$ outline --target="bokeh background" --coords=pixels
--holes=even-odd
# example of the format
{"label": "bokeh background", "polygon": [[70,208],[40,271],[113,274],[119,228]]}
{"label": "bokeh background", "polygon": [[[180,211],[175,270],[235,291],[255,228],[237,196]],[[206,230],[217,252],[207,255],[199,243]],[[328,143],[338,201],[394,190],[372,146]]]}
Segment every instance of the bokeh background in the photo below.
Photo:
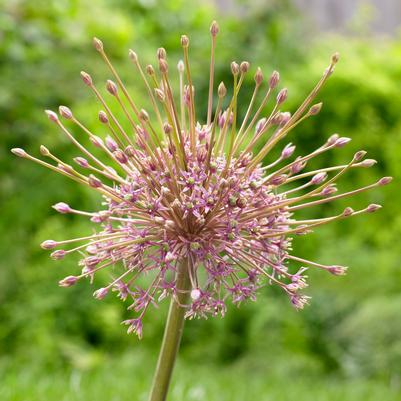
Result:
{"label": "bokeh background", "polygon": [[[296,254],[323,262],[351,266],[347,277],[332,277],[320,271],[310,271],[312,304],[300,313],[291,308],[285,295],[269,286],[262,290],[258,300],[239,309],[231,307],[224,319],[188,321],[170,395],[173,401],[362,400],[401,400],[401,225],[399,180],[401,165],[401,18],[399,1],[309,1],[295,0],[192,2],[181,0],[2,0],[0,16],[0,239],[0,399],[6,401],[146,400],[162,334],[167,305],[146,315],[144,340],[127,335],[120,323],[127,315],[124,304],[110,296],[101,302],[92,299],[93,288],[85,282],[69,289],[59,289],[56,281],[77,270],[74,258],[54,263],[38,244],[48,238],[60,239],[90,231],[90,224],[83,219],[59,215],[49,207],[60,200],[83,209],[94,209],[100,198],[61,177],[10,154],[11,147],[22,147],[37,154],[42,142],[67,161],[77,153],[48,120],[42,110],[65,104],[98,132],[97,105],[78,75],[81,68],[93,74],[99,83],[110,77],[90,41],[94,35],[102,38],[108,52],[140,104],[145,95],[127,56],[127,48],[136,49],[144,63],[154,62],[156,48],[164,46],[172,63],[182,57],[178,39],[183,32],[189,35],[199,109],[204,111],[208,77],[204,73],[209,59],[209,25],[213,18],[219,20],[217,79],[230,82],[229,62],[247,60],[263,69],[266,77],[274,69],[281,71],[281,85],[289,88],[288,110],[293,110],[320,76],[334,50],[341,52],[341,60],[319,99],[325,102],[321,113],[295,130],[291,139],[302,154],[313,149],[335,131],[354,139],[346,148],[323,157],[322,164],[345,162],[356,150],[364,149],[379,162],[374,168],[352,173],[342,179],[341,190],[367,184],[386,174],[396,177],[392,185],[318,210],[325,216],[349,206],[363,207],[372,202],[386,205],[379,213],[332,224],[294,242]],[[243,92],[244,106],[251,92],[252,80],[249,76],[249,89]]]}

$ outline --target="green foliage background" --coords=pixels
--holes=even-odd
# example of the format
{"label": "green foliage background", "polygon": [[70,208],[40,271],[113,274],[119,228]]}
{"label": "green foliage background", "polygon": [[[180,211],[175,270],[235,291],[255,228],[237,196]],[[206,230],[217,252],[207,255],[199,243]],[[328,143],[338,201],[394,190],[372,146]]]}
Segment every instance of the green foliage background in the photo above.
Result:
{"label": "green foliage background", "polygon": [[[79,218],[57,215],[49,206],[61,200],[83,209],[95,208],[99,199],[87,190],[10,154],[11,147],[23,147],[36,154],[42,142],[67,161],[77,153],[49,122],[41,110],[68,104],[77,116],[98,132],[97,104],[81,82],[78,72],[83,69],[93,74],[99,84],[109,77],[90,40],[95,35],[103,39],[107,50],[138,101],[146,103],[145,95],[127,56],[127,48],[135,48],[144,63],[154,62],[156,48],[165,46],[172,64],[180,59],[179,37],[183,32],[189,35],[199,110],[204,112],[208,80],[205,74],[209,57],[209,23],[217,18],[221,28],[218,48],[217,79],[229,83],[229,62],[247,60],[262,67],[266,77],[274,69],[281,71],[281,85],[289,88],[288,110],[293,110],[319,78],[334,50],[340,51],[342,57],[334,75],[319,97],[325,102],[321,113],[292,132],[292,139],[301,153],[313,150],[335,131],[354,139],[349,146],[326,156],[314,165],[345,163],[356,150],[363,149],[380,162],[374,168],[350,174],[342,180],[341,190],[368,184],[385,174],[396,177],[391,186],[319,209],[324,216],[350,205],[356,209],[373,202],[386,205],[379,213],[333,224],[294,242],[297,254],[323,262],[350,265],[349,274],[343,278],[328,277],[324,272],[310,271],[312,304],[302,312],[293,311],[284,295],[269,286],[262,290],[258,302],[238,309],[230,307],[225,320],[188,321],[170,400],[401,400],[401,297],[399,185],[401,166],[401,38],[377,38],[356,31],[344,36],[321,34],[317,39],[287,1],[272,1],[260,8],[242,4],[246,12],[239,16],[229,10],[221,14],[210,4],[201,5],[185,1],[84,0],[1,0],[0,5],[0,203],[0,399],[9,401],[58,400],[145,400],[160,343],[166,309],[165,305],[147,314],[144,341],[126,335],[120,321],[127,316],[125,306],[110,296],[100,303],[91,297],[93,290],[87,283],[68,289],[58,289],[57,281],[77,269],[73,258],[56,263],[37,244],[48,238],[59,239],[90,231],[89,223]],[[251,94],[252,77],[243,93],[244,108]]]}

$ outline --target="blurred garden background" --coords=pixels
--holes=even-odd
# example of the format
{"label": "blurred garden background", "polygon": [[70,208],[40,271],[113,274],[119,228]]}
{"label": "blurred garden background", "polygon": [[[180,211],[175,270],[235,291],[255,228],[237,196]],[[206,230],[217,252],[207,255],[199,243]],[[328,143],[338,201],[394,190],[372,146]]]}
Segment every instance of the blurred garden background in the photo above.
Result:
{"label": "blurred garden background", "polygon": [[[396,177],[392,185],[319,209],[325,217],[346,207],[362,208],[371,203],[385,204],[380,212],[320,228],[314,234],[294,240],[295,253],[308,259],[350,266],[348,276],[335,278],[320,271],[310,271],[311,286],[306,290],[313,300],[303,312],[294,311],[285,295],[268,286],[261,291],[258,302],[229,310],[225,318],[187,322],[170,398],[175,401],[293,401],[356,401],[401,400],[401,224],[399,180],[401,169],[401,31],[397,31],[397,1],[386,3],[393,17],[390,32],[385,23],[376,24],[381,12],[373,3],[360,1],[340,26],[330,23],[330,14],[319,20],[312,2],[290,0],[195,2],[180,0],[0,0],[0,238],[0,401],[109,401],[146,400],[161,340],[167,305],[147,314],[143,341],[128,335],[120,322],[127,317],[126,306],[111,295],[101,302],[92,299],[93,290],[103,285],[98,281],[95,288],[84,282],[70,289],[59,289],[57,281],[77,270],[74,257],[55,263],[38,245],[46,239],[61,239],[91,232],[90,223],[84,219],[57,214],[50,206],[62,200],[83,210],[95,208],[100,198],[81,187],[9,153],[12,147],[22,147],[36,154],[43,143],[67,161],[78,154],[42,112],[66,104],[96,132],[102,132],[97,119],[98,105],[79,77],[80,70],[89,71],[100,84],[110,76],[92,45],[92,36],[99,36],[138,102],[146,96],[127,54],[129,48],[136,50],[144,64],[154,63],[156,48],[166,47],[171,64],[181,59],[180,34],[188,34],[191,40],[191,56],[199,110],[205,111],[208,76],[210,21],[217,19],[220,25],[217,56],[217,80],[230,81],[230,61],[249,60],[253,72],[259,65],[267,77],[274,68],[281,72],[280,86],[289,88],[288,110],[294,110],[319,78],[335,50],[342,56],[334,74],[318,98],[325,103],[320,114],[297,128],[291,139],[301,154],[313,150],[335,131],[354,140],[344,149],[323,157],[322,163],[342,164],[361,148],[380,162],[373,168],[351,173],[342,179],[341,190],[368,184],[387,174]],[[246,106],[252,90],[252,73],[242,95]]]}

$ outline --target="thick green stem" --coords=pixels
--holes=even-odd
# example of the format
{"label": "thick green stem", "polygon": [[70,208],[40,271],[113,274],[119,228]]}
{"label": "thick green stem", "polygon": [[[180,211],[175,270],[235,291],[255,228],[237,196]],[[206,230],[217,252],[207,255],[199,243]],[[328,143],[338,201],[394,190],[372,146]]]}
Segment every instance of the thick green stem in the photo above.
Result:
{"label": "thick green stem", "polygon": [[184,323],[185,308],[181,306],[186,304],[189,296],[190,284],[187,259],[184,259],[178,267],[176,283],[178,303],[173,297],[171,300],[162,344],[156,369],[150,394],[149,401],[165,401],[167,396],[168,389],[180,343],[182,335]]}

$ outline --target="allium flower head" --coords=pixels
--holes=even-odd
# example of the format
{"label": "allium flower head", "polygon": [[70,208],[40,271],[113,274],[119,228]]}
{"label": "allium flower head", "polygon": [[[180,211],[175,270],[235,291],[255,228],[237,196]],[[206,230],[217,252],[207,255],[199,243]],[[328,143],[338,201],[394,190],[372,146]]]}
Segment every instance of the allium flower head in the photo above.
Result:
{"label": "allium flower head", "polygon": [[[142,335],[142,319],[149,306],[155,306],[166,297],[172,297],[185,308],[187,318],[224,315],[228,301],[238,305],[247,300],[255,300],[259,288],[267,284],[279,286],[289,298],[295,308],[303,308],[310,298],[302,293],[307,284],[307,268],[319,268],[335,275],[345,274],[346,267],[325,265],[300,258],[291,254],[291,236],[309,234],[315,227],[366,212],[373,212],[381,206],[372,204],[357,212],[349,207],[334,216],[308,220],[296,220],[298,210],[334,201],[390,182],[391,177],[385,177],[375,183],[352,191],[336,194],[338,179],[350,169],[371,167],[376,161],[365,158],[366,151],[358,151],[347,164],[303,172],[311,159],[346,145],[351,139],[335,134],[310,154],[294,157],[295,147],[292,143],[280,145],[304,119],[318,114],[323,103],[311,103],[332,73],[338,60],[338,54],[334,55],[316,86],[293,114],[282,110],[288,95],[287,89],[279,89],[279,74],[275,70],[265,82],[261,69],[256,68],[254,92],[241,122],[237,117],[238,104],[244,101],[239,94],[245,77],[251,70],[249,62],[231,63],[232,89],[228,92],[224,83],[214,84],[214,60],[218,25],[213,21],[211,28],[212,46],[207,116],[198,115],[196,111],[196,93],[190,70],[188,36],[182,35],[183,61],[178,62],[177,69],[172,67],[163,48],[157,50],[156,67],[142,65],[136,53],[130,49],[129,55],[138,76],[147,90],[152,108],[145,111],[127,90],[106,54],[101,40],[94,38],[94,46],[109,68],[113,79],[106,82],[106,97],[102,94],[91,75],[81,71],[82,81],[93,93],[100,104],[99,121],[104,131],[103,137],[96,136],[67,106],[60,106],[59,115],[47,109],[47,116],[81,152],[69,165],[41,146],[40,151],[50,162],[38,159],[19,149],[11,150],[18,156],[34,161],[98,192],[104,198],[99,211],[82,211],[61,201],[52,207],[60,213],[74,213],[90,219],[96,227],[96,233],[62,241],[48,240],[42,243],[43,249],[52,250],[52,259],[62,259],[70,253],[79,252],[84,255],[79,264],[82,271],[60,280],[60,287],[74,286],[82,277],[93,281],[97,271],[109,269],[111,278],[108,286],[95,290],[94,297],[101,300],[113,291],[124,301],[128,301],[134,317],[122,323],[128,324],[128,331]],[[88,150],[72,135],[75,130],[85,132],[94,146]],[[281,145],[280,157],[262,166],[273,148]],[[172,74],[178,74],[179,86],[174,89],[169,81]],[[121,109],[119,116],[108,105],[114,101]],[[265,113],[268,100],[272,102],[271,113]],[[126,129],[120,119],[126,119],[131,128]],[[257,153],[253,152],[256,146],[262,149]]]}

